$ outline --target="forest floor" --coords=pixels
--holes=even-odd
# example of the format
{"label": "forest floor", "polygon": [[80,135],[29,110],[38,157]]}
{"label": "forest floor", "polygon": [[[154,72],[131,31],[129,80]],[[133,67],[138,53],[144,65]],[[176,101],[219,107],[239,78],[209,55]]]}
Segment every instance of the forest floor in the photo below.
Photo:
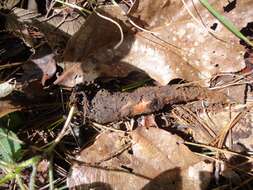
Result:
{"label": "forest floor", "polygon": [[115,189],[126,190],[130,189],[203,190],[220,190],[253,189],[252,166],[253,145],[252,84],[253,55],[252,48],[253,26],[252,1],[200,0],[156,1],[148,0],[136,1],[128,0],[116,1],[56,0],[34,1],[12,0],[0,2],[0,189]]}

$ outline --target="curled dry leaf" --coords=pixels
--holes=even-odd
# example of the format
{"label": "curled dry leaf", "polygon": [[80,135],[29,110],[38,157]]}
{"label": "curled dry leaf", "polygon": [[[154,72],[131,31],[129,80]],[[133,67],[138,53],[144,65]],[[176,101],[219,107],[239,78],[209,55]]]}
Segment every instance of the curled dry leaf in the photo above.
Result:
{"label": "curled dry leaf", "polygon": [[[186,10],[186,8],[181,1],[169,1],[161,0],[156,2],[150,1],[136,3],[130,12],[136,23],[144,23],[143,26],[150,30],[150,32],[141,31],[136,33],[131,32],[125,28],[129,25],[124,21],[127,19],[122,13],[117,6],[110,6],[103,9],[103,13],[119,22],[126,33],[122,45],[117,49],[112,48],[118,41],[119,35],[118,28],[113,24],[101,18],[94,14],[90,16],[87,22],[72,38],[69,42],[65,54],[64,59],[66,66],[66,72],[54,83],[72,87],[78,83],[82,82],[93,81],[95,78],[103,76],[115,77],[122,76],[122,73],[113,72],[116,66],[126,75],[134,69],[129,69],[129,64],[145,72],[152,78],[156,80],[163,85],[176,78],[180,78],[189,81],[201,81],[200,83],[204,85],[209,85],[209,79],[214,75],[223,72],[237,72],[245,67],[243,56],[244,52],[244,48],[239,44],[239,40],[220,23],[196,0],[192,1],[190,0],[186,1],[187,7],[195,16],[199,21],[198,23]],[[236,8],[229,12],[223,14],[239,28],[246,27],[247,24],[253,20],[253,15],[251,9],[252,1],[239,1]],[[211,3],[216,9],[222,13],[227,1],[221,1],[215,0]],[[210,29],[213,25],[216,25],[216,29]],[[239,16],[242,14],[248,16]],[[136,18],[140,18],[140,22]]]}
{"label": "curled dry leaf", "polygon": [[182,139],[163,130],[156,128],[151,128],[139,127],[130,134],[131,139],[126,138],[123,133],[109,132],[101,134],[97,139],[93,145],[81,151],[79,156],[76,159],[81,163],[72,165],[71,172],[67,180],[68,187],[72,189],[77,188],[86,188],[90,187],[104,189],[119,189],[123,190],[128,189],[180,189],[184,190],[189,189],[206,189],[209,182],[212,169],[212,164],[203,162],[200,158],[195,155],[184,145]]}

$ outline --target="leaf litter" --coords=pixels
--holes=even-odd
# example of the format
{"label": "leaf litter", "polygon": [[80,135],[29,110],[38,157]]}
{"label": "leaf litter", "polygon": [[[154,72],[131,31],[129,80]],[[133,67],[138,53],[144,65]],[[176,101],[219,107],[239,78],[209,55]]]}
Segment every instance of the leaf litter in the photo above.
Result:
{"label": "leaf litter", "polygon": [[[23,183],[32,187],[35,183],[44,186],[50,179],[48,185],[52,189],[66,179],[67,186],[71,189],[187,189],[208,189],[221,187],[250,189],[245,184],[252,185],[250,176],[252,168],[252,124],[251,112],[252,54],[250,48],[228,30],[196,0],[164,0],[154,1],[124,1],[110,4],[102,1],[102,6],[93,8],[99,4],[76,2],[69,2],[89,9],[85,14],[52,0],[46,16],[40,15],[33,6],[30,10],[17,8],[16,1],[14,10],[1,11],[0,17],[4,22],[0,46],[1,84],[0,116],[3,121],[9,121],[11,112],[22,113],[27,127],[14,131],[23,141],[33,144],[31,150],[23,146],[18,148],[24,149],[25,155],[20,155],[18,160],[22,160],[29,155],[42,155],[40,162],[35,161],[29,166],[33,168],[32,172],[23,168],[25,175],[14,179],[21,188]],[[248,37],[252,36],[250,26],[253,19],[250,0],[229,2],[233,8],[228,11],[228,2],[213,0],[210,4],[236,26]],[[1,130],[11,126],[6,122],[1,122]],[[54,186],[50,172],[59,179]],[[34,174],[35,163],[39,163],[38,172]],[[63,129],[59,132],[62,120],[66,120]],[[123,85],[127,85],[127,92],[122,92]],[[6,39],[12,39],[12,44],[6,43]],[[54,152],[57,159],[51,160]],[[8,82],[14,79],[15,85]],[[66,110],[71,110],[68,116]],[[35,136],[40,139],[34,141]],[[7,8],[12,5],[3,5]],[[7,172],[5,177],[11,174]]]}
{"label": "leaf litter", "polygon": [[[77,32],[69,42],[64,54],[65,56],[66,72],[54,83],[72,86],[81,82],[89,82],[98,77],[108,76],[111,77],[117,77],[118,71],[114,73],[111,69],[114,64],[121,62],[127,63],[146,72],[149,76],[163,85],[168,84],[172,79],[179,78],[189,81],[200,81],[201,84],[208,85],[208,82],[213,75],[223,72],[234,72],[242,70],[245,66],[243,55],[245,51],[243,46],[239,46],[239,40],[219,23],[214,35],[217,33],[217,37],[209,33],[207,28],[211,27],[217,20],[197,1],[187,7],[192,12],[198,10],[197,14],[201,16],[205,25],[196,22],[188,13],[182,3],[176,3],[177,6],[181,6],[173,18],[168,17],[167,21],[159,25],[151,22],[150,33],[143,31],[124,35],[124,41],[118,49],[114,50],[112,47],[118,39],[114,39],[110,44],[100,48],[99,43],[94,50],[85,40],[90,40],[98,37],[101,41],[105,40],[105,44],[109,40],[106,35],[101,36],[99,32],[91,32],[91,25],[94,25],[93,20],[101,19],[100,24],[101,29],[108,26],[107,30],[101,30],[100,32],[107,32],[113,34],[117,28],[110,26],[108,21],[98,17],[95,13],[89,17],[89,21],[85,27],[81,27],[80,32]],[[120,20],[123,24],[123,30],[127,18],[117,6],[109,7],[109,17],[114,18],[113,11],[119,15],[119,11],[124,18]],[[238,17],[235,23],[242,27],[252,20],[251,13],[242,22]],[[242,3],[241,6],[247,9],[239,9],[240,12],[249,12],[248,6]],[[228,19],[234,20],[237,13],[232,13],[227,15]],[[76,44],[78,39],[83,39],[82,43],[84,47],[77,47]],[[68,59],[68,54],[73,57],[76,62],[70,62]],[[164,5],[164,9],[172,7],[169,3]],[[127,75],[131,70],[124,69]],[[71,84],[63,81],[69,81],[69,77]],[[148,8],[153,2],[149,2]],[[90,67],[89,72],[85,69]],[[122,67],[118,63],[117,67]],[[91,55],[87,51],[88,48]],[[163,6],[162,1],[160,6]]]}
{"label": "leaf litter", "polygon": [[[100,135],[93,145],[81,151],[67,181],[69,187],[73,187],[78,186],[85,189],[89,187],[98,188],[110,187],[112,189],[165,189],[188,189],[192,188],[196,189],[200,189],[198,177],[202,177],[207,179],[201,187],[205,187],[208,183],[208,181],[212,167],[212,163],[206,163],[199,157],[195,155],[183,144],[183,140],[178,137],[158,128],[146,128],[145,126],[141,126],[129,133],[131,139],[130,142],[124,142],[127,137],[122,134],[114,132],[106,132]],[[122,149],[125,145],[125,143],[130,143],[127,150]],[[201,172],[205,173],[204,175],[194,176],[197,171],[201,174]],[[94,182],[99,181],[99,183]],[[121,152],[117,154],[121,150]]]}

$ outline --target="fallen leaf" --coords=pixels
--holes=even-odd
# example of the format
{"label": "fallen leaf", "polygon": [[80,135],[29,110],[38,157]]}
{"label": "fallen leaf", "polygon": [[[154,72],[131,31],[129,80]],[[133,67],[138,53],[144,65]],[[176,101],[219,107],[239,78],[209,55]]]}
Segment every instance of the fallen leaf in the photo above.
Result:
{"label": "fallen leaf", "polygon": [[14,105],[12,101],[10,100],[0,100],[0,118],[8,114],[16,111],[20,111],[22,108],[22,106]]}
{"label": "fallen leaf", "polygon": [[[64,54],[64,61],[67,66],[65,73],[54,83],[65,85],[70,87],[81,82],[93,81],[96,77],[105,76],[116,77],[120,75],[116,72],[110,72],[117,65],[126,75],[134,69],[124,69],[130,65],[146,72],[152,78],[158,81],[160,84],[165,85],[173,79],[180,78],[189,81],[199,81],[203,85],[208,86],[210,78],[216,74],[224,72],[235,72],[243,69],[245,65],[243,56],[244,52],[244,47],[240,45],[239,40],[220,23],[197,1],[187,1],[186,5],[199,21],[201,16],[202,21],[197,22],[190,16],[182,2],[176,1],[156,1],[155,4],[151,1],[140,3],[132,14],[137,15],[141,18],[144,23],[146,18],[150,32],[141,31],[135,34],[132,32],[126,32],[123,43],[117,50],[112,48],[118,41],[119,33],[113,33],[116,39],[112,39],[111,35],[107,36],[109,31],[115,31],[110,28],[113,24],[100,18],[94,14],[89,17],[89,22],[76,33],[70,41]],[[253,18],[250,8],[252,1],[245,1],[238,3],[235,9],[224,15],[229,19],[239,28],[245,27]],[[128,26],[126,19],[117,6],[110,6],[111,11],[107,12],[105,7],[103,12],[120,23],[123,29]],[[220,13],[227,1],[213,1],[213,5]],[[154,6],[162,11],[155,11],[151,8],[150,13],[148,8]],[[218,23],[215,31],[210,29],[214,23]],[[120,13],[122,18],[112,16],[115,12]],[[248,17],[237,16],[243,13]],[[97,27],[101,28],[101,32],[97,32]],[[118,63],[125,62],[125,66]],[[97,21],[101,24],[96,25]],[[174,10],[168,13],[168,10]],[[114,27],[117,31],[115,24]],[[98,38],[99,42],[95,39]]]}
{"label": "fallen leaf", "polygon": [[[120,32],[118,27],[113,23],[100,17],[97,14],[93,13],[86,21],[76,34],[70,39],[65,50],[63,59],[65,67],[64,66],[65,72],[53,83],[71,87],[79,83],[92,81],[100,76],[111,77],[120,77],[127,76],[130,72],[135,71],[141,71],[134,66],[119,61],[122,57],[122,51],[117,55],[110,49],[117,44],[120,39]],[[122,11],[119,7],[115,6],[106,6],[98,10],[99,13],[105,15],[114,19],[119,23],[125,34],[132,32],[125,24],[126,20],[126,16],[122,15]],[[127,47],[123,52],[127,52],[130,47]],[[97,53],[93,54],[95,50]],[[133,38],[131,36],[127,38]],[[129,42],[129,46],[132,44]],[[99,62],[97,64],[93,62]],[[99,27],[99,30],[96,28]]]}
{"label": "fallen leaf", "polygon": [[99,187],[102,189],[157,189],[206,189],[209,182],[212,169],[212,164],[208,164],[202,161],[199,157],[195,155],[184,145],[182,139],[163,130],[156,128],[151,128],[139,127],[130,134],[131,140],[126,140],[124,134],[113,132],[107,132],[100,135],[93,145],[81,151],[79,156],[76,159],[81,162],[73,165],[69,176],[67,180],[68,187],[72,189],[76,188]]}
{"label": "fallen leaf", "polygon": [[182,2],[177,0],[160,0],[153,2],[155,1],[150,0],[147,0],[143,1],[135,1],[134,5],[133,6],[128,13],[128,15],[130,15],[132,20],[134,21],[142,27],[150,30],[150,29],[161,26],[165,23],[171,22],[176,19],[183,14],[185,14],[185,10],[182,10]]}

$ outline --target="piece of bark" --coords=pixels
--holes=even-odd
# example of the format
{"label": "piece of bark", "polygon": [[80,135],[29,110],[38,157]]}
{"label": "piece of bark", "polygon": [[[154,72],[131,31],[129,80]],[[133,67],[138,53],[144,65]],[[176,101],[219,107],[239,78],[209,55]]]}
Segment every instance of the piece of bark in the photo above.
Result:
{"label": "piece of bark", "polygon": [[138,115],[147,113],[151,113],[163,109],[165,105],[172,105],[174,104],[190,102],[198,100],[206,100],[211,103],[222,102],[220,103],[225,103],[227,99],[226,96],[218,92],[213,91],[209,91],[206,89],[198,86],[188,85],[172,85],[174,86],[152,87],[143,87],[136,90],[132,92],[121,92],[111,93],[105,90],[101,90],[94,96],[90,102],[89,102],[87,97],[83,97],[82,107],[83,111],[85,117],[91,120],[95,121],[99,123],[106,123],[119,120],[125,117]]}

